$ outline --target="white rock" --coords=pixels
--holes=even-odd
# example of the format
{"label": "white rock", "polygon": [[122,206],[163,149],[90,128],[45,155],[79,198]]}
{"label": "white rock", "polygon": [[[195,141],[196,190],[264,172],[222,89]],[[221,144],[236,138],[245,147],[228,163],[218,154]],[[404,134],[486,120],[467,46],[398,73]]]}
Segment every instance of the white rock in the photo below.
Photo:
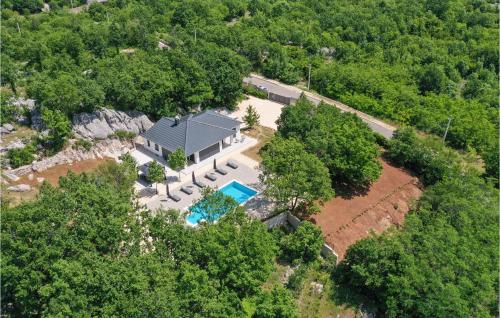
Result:
{"label": "white rock", "polygon": [[76,114],[73,118],[73,131],[76,137],[88,139],[105,139],[109,136],[120,130],[132,132],[138,134],[150,128],[154,124],[143,113],[136,111],[123,112],[110,109],[104,109],[89,113],[84,113]]}
{"label": "white rock", "polygon": [[38,183],[42,183],[45,179],[46,178],[41,177],[37,177],[37,181]]}
{"label": "white rock", "polygon": [[18,184],[20,185],[11,186],[7,188],[8,191],[15,192],[26,192],[31,190],[31,186],[27,184]]}
{"label": "white rock", "polygon": [[34,175],[32,173],[28,175],[28,178],[30,181],[34,179]]}
{"label": "white rock", "polygon": [[2,127],[9,131],[10,132],[11,132],[15,129],[13,125],[8,123],[5,123]]}
{"label": "white rock", "polygon": [[7,172],[3,172],[3,175],[10,180],[15,182],[15,181],[19,180],[19,177],[16,175],[12,173]]}
{"label": "white rock", "polygon": [[324,285],[316,282],[311,282],[311,284],[310,284],[314,293],[319,294],[321,294],[323,290]]}

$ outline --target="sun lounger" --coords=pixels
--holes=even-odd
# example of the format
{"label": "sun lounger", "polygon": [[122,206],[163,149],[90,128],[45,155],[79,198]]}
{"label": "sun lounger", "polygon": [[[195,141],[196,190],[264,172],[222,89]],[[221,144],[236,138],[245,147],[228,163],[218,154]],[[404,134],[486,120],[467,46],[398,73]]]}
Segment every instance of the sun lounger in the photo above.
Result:
{"label": "sun lounger", "polygon": [[169,196],[173,201],[178,202],[182,199],[178,196],[174,194],[170,194]]}
{"label": "sun lounger", "polygon": [[222,175],[226,175],[227,173],[227,171],[221,168],[216,168],[215,171]]}
{"label": "sun lounger", "polygon": [[194,191],[189,188],[184,186],[180,188],[180,190],[188,195],[191,195],[193,192]]}
{"label": "sun lounger", "polygon": [[205,175],[205,179],[206,178],[212,181],[216,181],[217,180],[217,176],[213,173],[208,173]]}
{"label": "sun lounger", "polygon": [[238,168],[238,164],[235,162],[231,160],[230,159],[227,163],[227,166],[232,167],[230,168],[236,169]]}
{"label": "sun lounger", "polygon": [[207,187],[206,186],[203,182],[196,180],[194,183],[195,185],[201,188]]}

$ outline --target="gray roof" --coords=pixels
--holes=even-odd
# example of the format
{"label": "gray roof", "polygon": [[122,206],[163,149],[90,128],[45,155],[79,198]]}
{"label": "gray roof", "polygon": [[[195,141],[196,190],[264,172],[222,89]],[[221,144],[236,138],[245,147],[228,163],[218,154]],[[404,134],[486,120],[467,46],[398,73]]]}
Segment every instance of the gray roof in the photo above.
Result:
{"label": "gray roof", "polygon": [[206,110],[197,114],[185,116],[179,119],[176,126],[174,118],[163,117],[148,130],[143,135],[144,138],[149,140],[172,152],[180,148],[184,150],[185,154],[188,156],[198,151],[202,150],[235,133],[234,129],[242,123],[237,120],[210,110]]}

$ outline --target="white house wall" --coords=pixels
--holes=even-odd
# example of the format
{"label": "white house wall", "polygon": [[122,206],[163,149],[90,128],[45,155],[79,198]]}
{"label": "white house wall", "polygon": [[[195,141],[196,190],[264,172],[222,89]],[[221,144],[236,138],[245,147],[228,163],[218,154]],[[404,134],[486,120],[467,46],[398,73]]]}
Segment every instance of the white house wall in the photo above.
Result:
{"label": "white house wall", "polygon": [[148,142],[146,139],[144,143],[145,148],[161,157],[162,155],[161,149],[162,149],[160,145],[158,145],[158,150],[155,149],[155,143],[149,140],[150,146],[148,146]]}

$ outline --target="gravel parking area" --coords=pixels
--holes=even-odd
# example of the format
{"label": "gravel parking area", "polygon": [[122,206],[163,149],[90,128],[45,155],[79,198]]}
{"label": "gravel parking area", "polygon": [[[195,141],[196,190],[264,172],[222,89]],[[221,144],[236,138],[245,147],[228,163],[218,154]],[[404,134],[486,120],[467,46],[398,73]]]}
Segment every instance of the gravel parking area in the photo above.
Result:
{"label": "gravel parking area", "polygon": [[[248,96],[248,99],[243,100],[238,106],[238,109],[229,115],[238,118],[238,120],[243,121],[243,116],[244,116],[249,105],[252,105],[260,115],[260,125],[276,130],[277,129],[276,120],[279,118],[282,108],[286,106],[266,99],[262,99],[252,96]],[[241,126],[244,127],[244,124]]]}

